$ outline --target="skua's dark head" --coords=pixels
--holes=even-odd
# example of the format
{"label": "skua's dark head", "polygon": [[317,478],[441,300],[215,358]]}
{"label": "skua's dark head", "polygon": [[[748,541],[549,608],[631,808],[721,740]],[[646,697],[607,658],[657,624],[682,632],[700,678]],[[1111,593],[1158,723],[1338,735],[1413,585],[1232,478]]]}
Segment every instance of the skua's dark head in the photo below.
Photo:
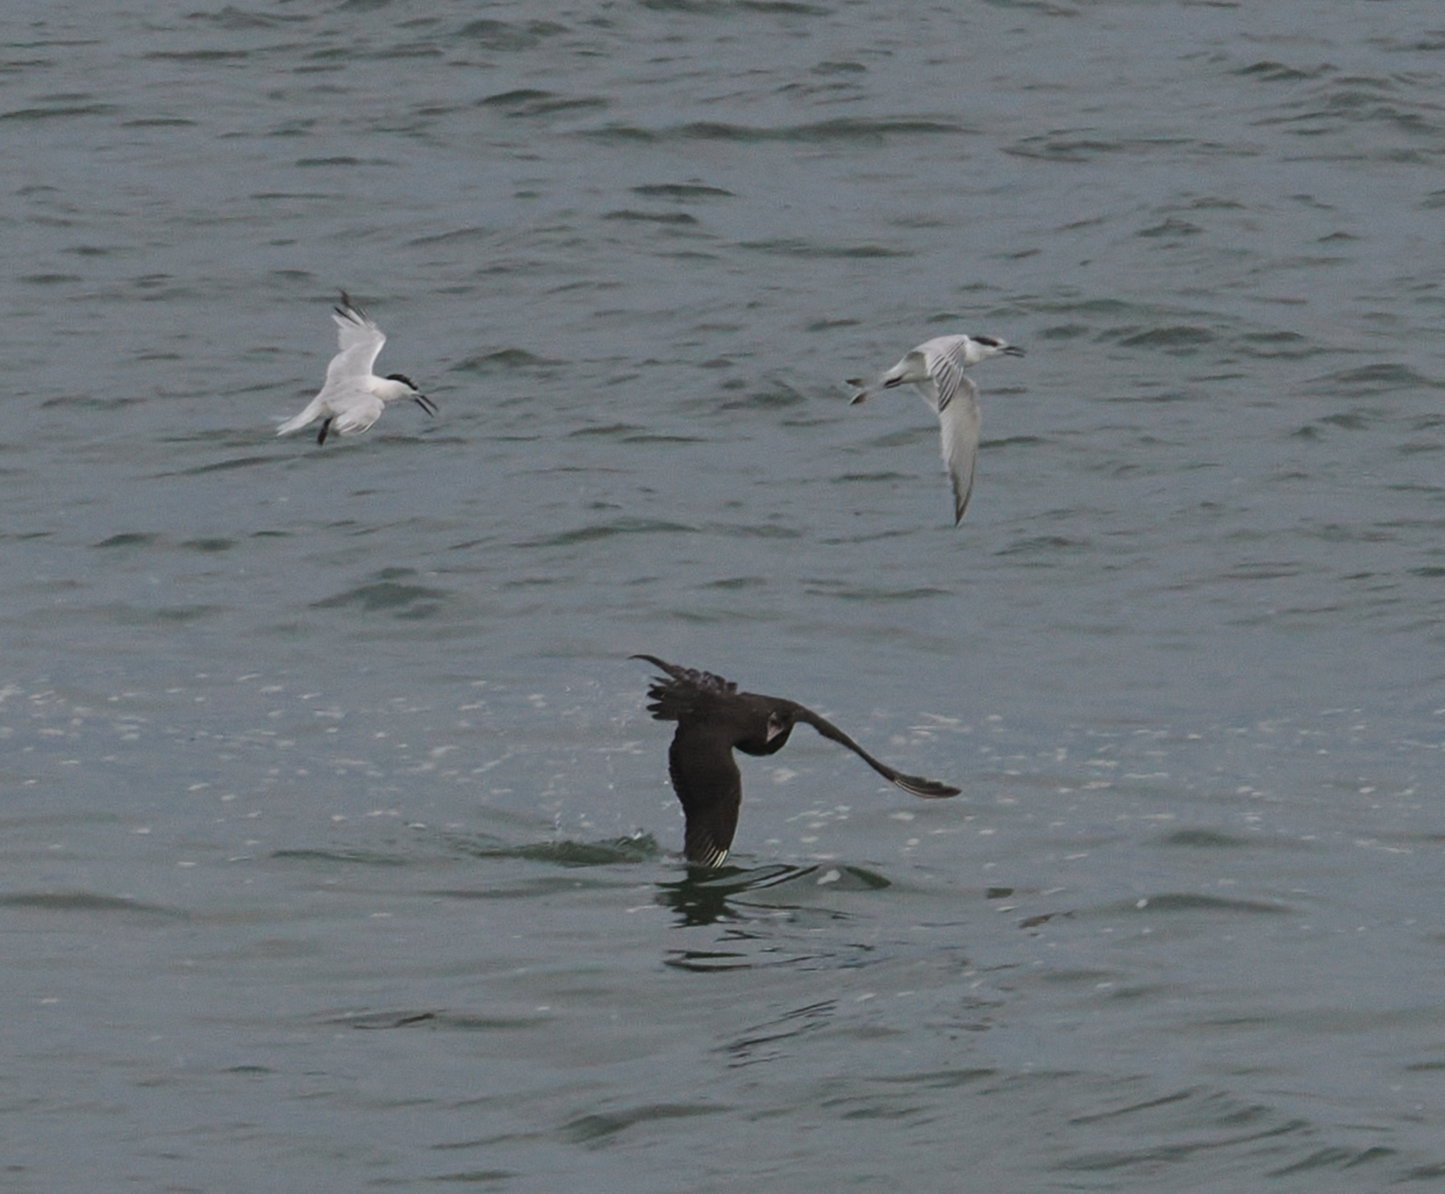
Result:
{"label": "skua's dark head", "polygon": [[765,732],[765,740],[770,743],[779,736],[788,734],[795,724],[795,718],[790,710],[783,708],[775,708],[769,711]]}

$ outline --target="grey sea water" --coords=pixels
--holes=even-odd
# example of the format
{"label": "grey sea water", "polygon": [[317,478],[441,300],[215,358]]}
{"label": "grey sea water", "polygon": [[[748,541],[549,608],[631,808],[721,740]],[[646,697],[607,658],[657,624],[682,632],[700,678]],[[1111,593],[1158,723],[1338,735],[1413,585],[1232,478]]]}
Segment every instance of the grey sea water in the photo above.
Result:
{"label": "grey sea water", "polygon": [[[573,3],[53,3],[0,14],[0,126],[6,141],[0,552],[0,1186],[9,1191],[507,1190],[1352,1191],[1445,1184],[1445,898],[1441,888],[1445,448],[1441,219],[1445,209],[1445,16],[1436,3],[904,3],[654,0]],[[915,802],[805,730],[779,756],[744,761],[745,804],[731,868],[689,874],[639,650],[815,705],[891,764],[962,785],[956,801]],[[978,368],[986,430],[973,506],[955,531],[932,415],[910,394],[849,408],[843,379],[884,367],[926,337],[960,329],[1003,336],[1030,354]],[[402,403],[364,437],[325,445],[272,433],[317,390],[334,343],[327,307],[345,286],[391,334],[379,366],[413,376],[442,408],[435,421]]]}

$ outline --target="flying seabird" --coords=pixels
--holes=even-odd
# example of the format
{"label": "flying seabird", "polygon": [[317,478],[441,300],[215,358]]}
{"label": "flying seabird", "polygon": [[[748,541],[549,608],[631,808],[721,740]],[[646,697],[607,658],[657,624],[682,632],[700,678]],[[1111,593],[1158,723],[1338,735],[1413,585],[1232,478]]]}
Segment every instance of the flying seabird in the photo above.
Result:
{"label": "flying seabird", "polygon": [[324,387],[300,413],[278,426],[278,435],[286,435],[305,427],[319,418],[323,420],[317,438],[317,444],[323,445],[332,426],[341,436],[363,432],[376,423],[386,403],[409,397],[431,416],[438,409],[405,375],[397,373],[382,377],[372,374],[372,367],[387,338],[376,323],[342,291],[340,306],[334,308],[333,319],[337,325],[339,350],[329,363]]}
{"label": "flying seabird", "polygon": [[678,723],[669,751],[669,775],[685,815],[684,853],[687,861],[712,868],[723,864],[735,834],[741,799],[741,776],[732,754],[735,749],[754,756],[772,755],[783,747],[796,723],[807,723],[823,736],[848,747],[884,778],[917,797],[934,798],[956,796],[960,789],[929,779],[903,774],[874,758],[840,729],[805,706],[783,698],[737,691],[737,685],[709,672],[676,666],[649,654],[631,656],[649,662],[667,676],[654,678],[647,693],[652,702],[647,707],[655,719]]}
{"label": "flying seabird", "polygon": [[[949,471],[954,495],[955,525],[960,523],[971,497],[980,426],[977,387],[963,369],[997,355],[1023,356],[1024,350],[991,336],[949,335],[931,339],[910,350],[898,363],[881,375],[877,384],[890,389],[906,382],[914,385],[939,418],[943,458]],[[870,396],[870,391],[860,379],[850,379],[848,384],[858,389],[851,404],[861,403]]]}

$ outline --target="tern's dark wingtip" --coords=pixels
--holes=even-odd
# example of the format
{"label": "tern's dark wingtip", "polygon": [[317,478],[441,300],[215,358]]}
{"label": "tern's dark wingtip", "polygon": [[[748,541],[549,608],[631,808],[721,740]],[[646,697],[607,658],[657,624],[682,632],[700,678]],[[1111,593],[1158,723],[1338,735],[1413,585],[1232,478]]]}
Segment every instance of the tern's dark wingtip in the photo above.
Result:
{"label": "tern's dark wingtip", "polygon": [[972,486],[971,481],[968,491],[959,496],[955,486],[955,529],[959,526],[971,502]]}
{"label": "tern's dark wingtip", "polygon": [[352,322],[363,321],[367,318],[365,310],[353,300],[347,291],[340,290],[340,305],[333,308],[337,315]]}

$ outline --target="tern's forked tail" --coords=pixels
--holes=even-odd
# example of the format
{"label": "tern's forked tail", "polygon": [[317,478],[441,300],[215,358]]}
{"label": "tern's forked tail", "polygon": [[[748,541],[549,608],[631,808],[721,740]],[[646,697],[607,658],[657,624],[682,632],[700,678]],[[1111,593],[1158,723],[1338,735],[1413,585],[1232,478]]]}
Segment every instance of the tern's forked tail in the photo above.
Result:
{"label": "tern's forked tail", "polygon": [[314,398],[299,414],[280,424],[277,429],[277,435],[288,435],[305,427],[319,417],[322,412],[319,402]]}

